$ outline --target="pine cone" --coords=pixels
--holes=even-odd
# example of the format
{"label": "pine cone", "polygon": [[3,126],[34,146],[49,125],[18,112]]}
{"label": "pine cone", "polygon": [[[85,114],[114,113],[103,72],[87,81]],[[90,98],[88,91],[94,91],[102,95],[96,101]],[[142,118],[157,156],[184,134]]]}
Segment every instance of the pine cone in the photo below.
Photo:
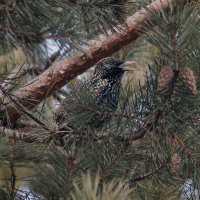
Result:
{"label": "pine cone", "polygon": [[166,86],[172,81],[174,74],[173,70],[171,66],[164,66],[161,70],[158,76],[157,83],[157,89],[160,90],[164,89],[165,87]]}
{"label": "pine cone", "polygon": [[180,170],[181,166],[181,158],[178,154],[174,153],[171,157],[170,168],[171,173],[175,174]]}
{"label": "pine cone", "polygon": [[197,93],[196,80],[193,72],[190,68],[186,66],[186,68],[185,66],[179,74],[180,79],[184,84],[186,87],[187,88],[190,90],[193,95],[195,95]]}

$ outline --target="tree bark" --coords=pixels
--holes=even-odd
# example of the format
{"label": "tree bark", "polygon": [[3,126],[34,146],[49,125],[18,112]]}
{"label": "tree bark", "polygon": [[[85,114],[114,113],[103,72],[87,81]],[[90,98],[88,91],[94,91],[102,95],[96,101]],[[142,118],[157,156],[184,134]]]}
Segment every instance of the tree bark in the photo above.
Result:
{"label": "tree bark", "polygon": [[[136,40],[141,34],[141,24],[149,19],[148,12],[145,8],[140,10],[128,18],[126,22],[128,26],[127,30],[122,31],[115,34],[110,34],[107,36],[100,35],[98,40],[94,40],[90,45],[86,47],[80,52],[76,52],[70,57],[65,58],[59,62],[55,62],[55,64],[40,75],[29,84],[19,89],[15,94],[18,101],[22,106],[29,110],[33,108],[46,98],[51,95],[53,91],[65,85],[67,81],[69,81],[85,71],[92,66],[98,61],[103,58],[115,52],[132,41]],[[148,9],[154,10],[154,12],[158,12],[163,9],[166,9],[169,5],[170,0],[156,0],[148,6]],[[20,112],[18,112],[15,106],[7,106],[7,110],[10,122],[16,121],[20,116]]]}

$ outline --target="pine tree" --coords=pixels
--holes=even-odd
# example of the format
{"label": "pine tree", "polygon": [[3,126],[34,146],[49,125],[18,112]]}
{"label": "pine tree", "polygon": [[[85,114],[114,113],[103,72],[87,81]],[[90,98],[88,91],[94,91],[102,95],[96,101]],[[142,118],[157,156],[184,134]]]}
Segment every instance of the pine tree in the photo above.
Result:
{"label": "pine tree", "polygon": [[[0,47],[1,58],[0,95],[1,99],[0,110],[1,131],[0,144],[0,174],[1,180],[0,199],[49,199],[53,200],[62,199],[70,199],[74,200],[85,199],[110,200],[115,199],[146,200],[199,199],[200,181],[199,103],[200,45],[200,5],[198,1],[166,0],[147,1],[109,0],[53,0],[0,0]],[[93,73],[93,69],[89,70],[80,77],[76,77],[95,65],[102,58],[110,56],[127,61],[134,60],[140,70],[136,73],[123,76],[117,109],[105,112],[98,109],[97,105],[87,88],[85,80]],[[95,116],[109,120],[100,127],[93,126],[88,121]],[[56,124],[53,116],[58,112],[67,116],[68,120],[61,124]],[[72,96],[75,103],[60,109],[62,100]],[[19,181],[28,182],[29,189],[25,189]],[[50,51],[52,46],[57,47],[58,51]]]}

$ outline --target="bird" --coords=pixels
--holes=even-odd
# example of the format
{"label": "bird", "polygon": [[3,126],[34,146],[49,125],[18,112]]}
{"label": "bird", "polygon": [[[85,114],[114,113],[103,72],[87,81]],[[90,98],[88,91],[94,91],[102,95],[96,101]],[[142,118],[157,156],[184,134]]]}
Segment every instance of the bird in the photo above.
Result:
{"label": "bird", "polygon": [[[87,125],[94,128],[100,128],[110,121],[110,117],[108,115],[104,115],[105,112],[113,112],[117,109],[121,84],[121,80],[123,76],[125,71],[130,71],[132,72],[138,70],[135,66],[135,61],[124,61],[111,57],[106,57],[99,61],[95,66],[94,74],[90,79],[85,82],[83,89],[79,90],[81,91],[85,90],[85,92],[88,92],[90,96],[94,99],[95,103],[95,107],[99,113],[103,114],[96,114],[92,117],[87,120]],[[73,94],[67,97],[63,101],[56,114],[54,118],[57,124],[60,126],[64,123],[66,123],[67,118],[69,118],[69,108],[71,108],[72,113],[74,108],[75,110],[78,106],[73,95]],[[80,108],[78,108],[80,114],[82,112]],[[67,124],[71,127],[70,124],[71,123]],[[64,111],[65,109],[66,107],[66,111]]]}

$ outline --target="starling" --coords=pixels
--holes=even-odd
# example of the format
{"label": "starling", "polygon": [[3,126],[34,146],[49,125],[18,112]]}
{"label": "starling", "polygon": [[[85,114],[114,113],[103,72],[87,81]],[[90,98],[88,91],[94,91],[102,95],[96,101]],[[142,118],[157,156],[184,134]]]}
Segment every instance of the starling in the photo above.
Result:
{"label": "starling", "polygon": [[[136,70],[133,66],[135,62],[131,61],[126,62],[110,57],[108,57],[101,60],[96,64],[94,74],[92,78],[88,81],[87,81],[85,85],[88,91],[95,100],[96,106],[101,114],[102,113],[102,116],[100,115],[93,117],[88,121],[87,125],[92,126],[96,128],[102,127],[105,123],[109,121],[109,117],[103,115],[103,113],[108,112],[114,112],[117,108],[122,77],[125,71],[134,71]],[[65,123],[67,119],[68,113],[63,112],[64,108],[74,107],[70,106],[75,102],[70,95],[68,98],[64,100],[56,114],[55,119],[58,125]]]}

